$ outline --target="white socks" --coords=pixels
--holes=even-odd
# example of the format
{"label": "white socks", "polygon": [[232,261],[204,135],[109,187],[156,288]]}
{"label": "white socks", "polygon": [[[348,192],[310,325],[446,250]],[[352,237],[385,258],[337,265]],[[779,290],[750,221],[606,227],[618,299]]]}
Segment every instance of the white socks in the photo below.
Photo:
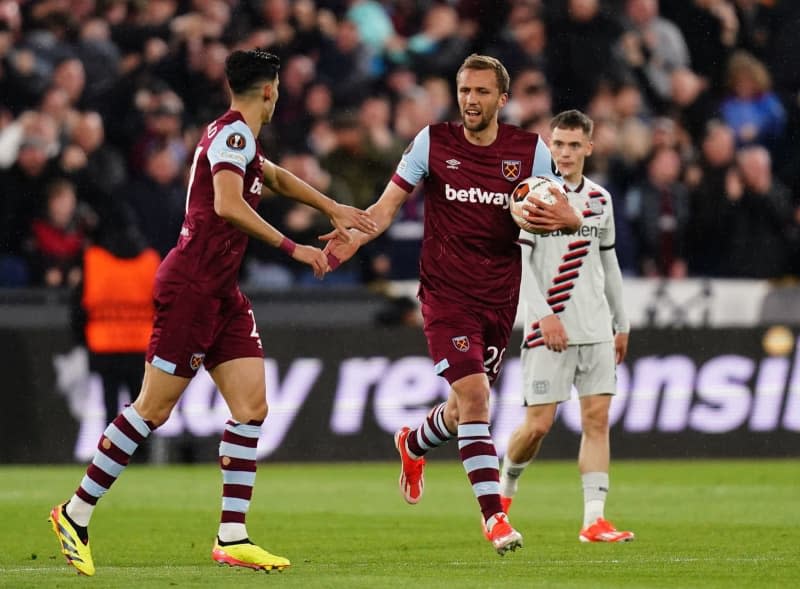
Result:
{"label": "white socks", "polygon": [[66,513],[73,522],[78,525],[83,527],[87,527],[91,518],[95,506],[88,503],[76,495],[72,496],[65,509]]}
{"label": "white socks", "polygon": [[517,490],[518,480],[525,468],[530,464],[531,460],[520,463],[515,463],[505,456],[502,464],[500,482],[500,494],[505,497],[510,498],[514,496]]}
{"label": "white socks", "polygon": [[604,506],[609,487],[609,477],[608,473],[602,472],[590,472],[582,475],[582,479],[584,495],[584,516],[583,527],[593,524],[599,518],[604,518]]}
{"label": "white socks", "polygon": [[242,523],[221,523],[219,527],[218,536],[219,540],[223,542],[232,542],[248,538],[248,534],[246,529],[246,525]]}

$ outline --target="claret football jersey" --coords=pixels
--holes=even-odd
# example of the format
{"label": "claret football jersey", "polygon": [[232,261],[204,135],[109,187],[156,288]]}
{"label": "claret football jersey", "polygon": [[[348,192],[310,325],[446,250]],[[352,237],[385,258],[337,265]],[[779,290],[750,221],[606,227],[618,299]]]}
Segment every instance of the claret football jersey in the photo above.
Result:
{"label": "claret football jersey", "polygon": [[159,278],[188,280],[209,293],[225,293],[235,288],[248,241],[247,235],[216,214],[214,207],[213,175],[221,170],[230,170],[244,178],[243,198],[255,209],[260,198],[262,186],[262,164],[265,158],[259,144],[239,112],[229,111],[207,126],[195,150],[188,183],[185,217],[176,247],[169,253],[159,272]]}
{"label": "claret football jersey", "polygon": [[392,180],[409,193],[419,182],[423,183],[424,205],[424,232],[420,262],[420,298],[424,301],[428,295],[441,299],[492,306],[517,304],[520,278],[520,253],[517,241],[519,230],[509,214],[509,196],[520,180],[532,175],[552,175],[553,167],[549,150],[539,136],[501,123],[496,140],[489,146],[472,145],[464,136],[463,125],[455,123],[440,123],[421,130],[404,153]]}

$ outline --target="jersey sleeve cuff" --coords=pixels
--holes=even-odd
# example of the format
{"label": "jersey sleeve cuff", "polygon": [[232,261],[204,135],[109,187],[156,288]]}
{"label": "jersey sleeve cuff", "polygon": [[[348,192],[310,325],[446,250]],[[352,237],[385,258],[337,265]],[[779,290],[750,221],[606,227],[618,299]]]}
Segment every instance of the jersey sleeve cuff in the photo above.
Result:
{"label": "jersey sleeve cuff", "polygon": [[244,178],[245,173],[242,169],[234,164],[226,162],[219,162],[212,167],[211,171],[212,175],[213,175],[222,170],[226,170],[231,171]]}
{"label": "jersey sleeve cuff", "polygon": [[394,173],[391,180],[400,187],[407,192],[413,192],[414,186],[407,181],[398,174]]}

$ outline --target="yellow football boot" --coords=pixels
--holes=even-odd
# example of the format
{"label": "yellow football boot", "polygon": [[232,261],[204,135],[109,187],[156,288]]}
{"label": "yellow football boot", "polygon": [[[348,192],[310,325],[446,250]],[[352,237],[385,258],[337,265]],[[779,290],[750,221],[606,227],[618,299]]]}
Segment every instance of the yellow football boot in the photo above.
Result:
{"label": "yellow football boot", "polygon": [[68,563],[74,567],[80,575],[93,576],[95,571],[89,543],[84,544],[75,529],[63,512],[64,505],[56,505],[51,511],[48,519],[59,542],[61,549]]}
{"label": "yellow football boot", "polygon": [[274,570],[282,571],[292,565],[288,559],[274,555],[256,545],[249,543],[234,544],[222,546],[216,540],[212,553],[212,559],[221,565],[244,567],[267,572]]}

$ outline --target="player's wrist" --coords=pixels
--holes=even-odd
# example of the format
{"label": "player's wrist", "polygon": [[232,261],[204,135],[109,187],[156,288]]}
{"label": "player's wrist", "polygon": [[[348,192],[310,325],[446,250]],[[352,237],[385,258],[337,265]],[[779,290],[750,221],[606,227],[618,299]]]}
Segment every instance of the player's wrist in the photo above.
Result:
{"label": "player's wrist", "polygon": [[279,244],[279,249],[285,253],[290,257],[292,257],[297,247],[296,243],[288,237],[284,236]]}

